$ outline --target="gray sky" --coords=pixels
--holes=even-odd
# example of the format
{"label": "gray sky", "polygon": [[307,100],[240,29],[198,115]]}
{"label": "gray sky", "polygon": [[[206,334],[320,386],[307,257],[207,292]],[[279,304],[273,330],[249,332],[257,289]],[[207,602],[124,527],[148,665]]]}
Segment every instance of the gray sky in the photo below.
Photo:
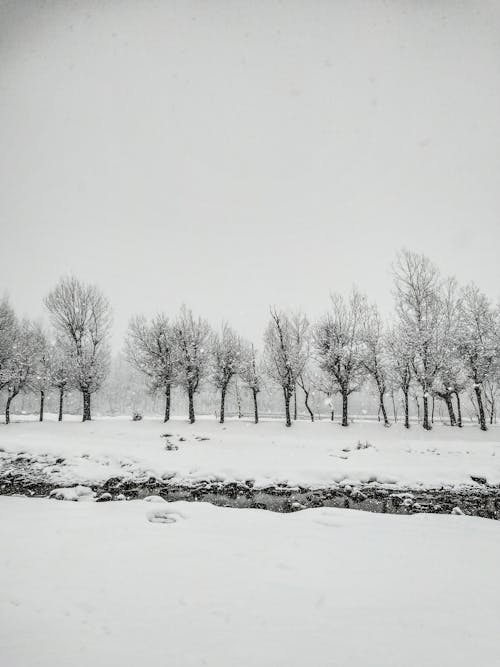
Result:
{"label": "gray sky", "polygon": [[386,310],[391,304],[390,262],[401,245],[424,252],[463,282],[474,280],[493,298],[500,296],[500,2],[475,1],[355,2],[134,2],[24,1],[0,2],[0,291],[6,291],[21,314],[40,315],[42,298],[65,271],[100,284],[114,307],[117,345],[131,313],[161,310],[174,314],[183,301],[217,325],[224,317],[248,337],[260,341],[270,304],[301,307],[314,317],[327,307],[330,290],[347,291],[353,282]]}

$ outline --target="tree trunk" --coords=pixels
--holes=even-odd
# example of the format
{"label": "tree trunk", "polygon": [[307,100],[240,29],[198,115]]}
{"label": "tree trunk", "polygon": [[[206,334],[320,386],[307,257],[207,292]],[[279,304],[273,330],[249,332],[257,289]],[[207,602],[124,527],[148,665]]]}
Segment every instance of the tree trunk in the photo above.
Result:
{"label": "tree trunk", "polygon": [[481,386],[477,385],[474,387],[478,405],[480,429],[485,432],[487,429],[484,410],[481,392]]}
{"label": "tree trunk", "polygon": [[166,386],[165,391],[165,406],[164,421],[165,423],[169,421],[170,417],[171,395],[171,385],[169,382]]}
{"label": "tree trunk", "polygon": [[349,425],[348,420],[348,394],[346,391],[342,391],[342,426],[346,427]]}
{"label": "tree trunk", "polygon": [[6,401],[5,414],[5,423],[8,424],[10,423],[10,405],[13,398],[13,396],[8,396]]}
{"label": "tree trunk", "polygon": [[435,397],[433,394],[432,399],[432,403],[431,420],[431,424],[434,424],[434,420],[435,402]]}
{"label": "tree trunk", "polygon": [[456,419],[454,411],[451,397],[451,393],[446,393],[444,399],[448,410],[450,422],[450,426],[454,427],[455,425],[456,427]]}
{"label": "tree trunk", "polygon": [[380,392],[379,395],[379,400],[380,410],[381,410],[384,421],[384,426],[388,427],[389,426],[389,422],[384,402],[384,392]]}
{"label": "tree trunk", "polygon": [[238,419],[241,419],[243,415],[242,412],[242,408],[241,395],[239,390],[238,379],[236,376],[235,383],[235,391],[237,406],[238,415]]}
{"label": "tree trunk", "polygon": [[225,404],[226,392],[226,388],[225,386],[221,388],[221,397],[220,412],[220,416],[219,423],[223,424],[224,423],[225,413]]}
{"label": "tree trunk", "polygon": [[309,391],[303,390],[304,392],[305,398],[304,400],[305,406],[310,416],[312,422],[314,422],[314,414],[310,407],[308,402],[309,398]]}
{"label": "tree trunk", "polygon": [[297,385],[295,385],[294,396],[294,421],[298,420],[297,419]]}
{"label": "tree trunk", "polygon": [[405,416],[404,427],[408,429],[410,428],[409,417],[409,394],[408,390],[403,390],[404,398]]}
{"label": "tree trunk", "polygon": [[428,397],[425,393],[423,399],[423,428],[426,430],[430,430],[433,428],[432,427],[429,420]]}
{"label": "tree trunk", "polygon": [[291,428],[290,406],[290,396],[286,389],[284,389],[285,411],[286,426]]}
{"label": "tree trunk", "polygon": [[458,391],[455,391],[455,394],[457,402],[457,424],[459,428],[462,428],[462,419],[461,404],[460,397]]}
{"label": "tree trunk", "polygon": [[191,424],[195,423],[194,400],[194,392],[193,387],[191,383],[189,383],[188,386],[188,401],[189,405],[188,407],[189,421]]}
{"label": "tree trunk", "polygon": [[256,425],[259,421],[258,409],[257,394],[258,393],[253,387],[252,390],[254,406],[254,421]]}
{"label": "tree trunk", "polygon": [[39,421],[43,423],[44,417],[44,407],[45,393],[42,389],[40,392],[40,402]]}
{"label": "tree trunk", "polygon": [[90,421],[91,419],[91,395],[88,391],[84,391],[83,394],[83,417],[82,421]]}
{"label": "tree trunk", "polygon": [[61,387],[59,390],[59,408],[58,421],[62,422],[63,420],[63,406],[64,388]]}

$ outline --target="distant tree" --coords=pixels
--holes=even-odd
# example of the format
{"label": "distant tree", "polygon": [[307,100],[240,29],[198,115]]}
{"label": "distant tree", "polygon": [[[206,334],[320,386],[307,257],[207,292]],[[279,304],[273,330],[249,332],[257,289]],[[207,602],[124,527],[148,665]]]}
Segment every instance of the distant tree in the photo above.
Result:
{"label": "distant tree", "polygon": [[25,319],[17,324],[13,332],[12,354],[8,361],[4,372],[4,376],[6,380],[7,397],[5,409],[5,423],[10,424],[10,408],[12,400],[22,391],[29,388],[33,378],[43,342],[41,336],[40,327]]}
{"label": "distant tree", "polygon": [[361,337],[364,345],[363,358],[363,364],[366,371],[373,381],[376,387],[379,403],[379,414],[382,413],[385,427],[389,426],[389,422],[385,405],[384,400],[385,395],[388,388],[389,378],[389,365],[388,360],[386,335],[380,314],[376,305],[367,306],[363,321]]}
{"label": "distant tree", "polygon": [[497,399],[500,392],[500,385],[497,376],[491,378],[487,378],[483,383],[483,389],[486,409],[488,413],[488,420],[490,425],[496,422],[497,408]]}
{"label": "distant tree", "polygon": [[487,429],[482,393],[483,384],[494,372],[494,365],[498,355],[498,325],[495,312],[486,296],[474,284],[470,284],[462,291],[460,303],[460,325],[458,335],[458,349],[465,366],[467,376],[472,384],[477,404],[479,422],[481,430],[486,431]]}
{"label": "distant tree", "polygon": [[70,351],[64,339],[49,343],[49,349],[48,347],[50,375],[50,383],[58,392],[58,421],[63,422],[64,397],[67,390],[71,387],[72,373],[72,363]]}
{"label": "distant tree", "polygon": [[314,344],[319,365],[323,372],[331,379],[332,385],[337,388],[342,397],[342,426],[348,426],[348,398],[354,392],[359,390],[365,376],[362,333],[363,319],[366,309],[365,299],[358,291],[353,290],[347,302],[339,293],[331,296],[331,311],[324,316],[316,326],[314,332]]}
{"label": "distant tree", "polygon": [[291,427],[290,406],[290,401],[294,393],[298,379],[304,368],[307,359],[305,339],[308,326],[307,318],[300,314],[289,315],[286,313],[271,307],[271,318],[266,330],[264,338],[264,361],[266,372],[273,381],[280,386],[283,392],[285,408],[285,422],[287,427]]}
{"label": "distant tree", "polygon": [[440,291],[440,277],[437,268],[423,255],[404,250],[398,254],[394,270],[396,297],[396,308],[401,328],[405,330],[411,352],[412,371],[422,393],[423,405],[423,426],[427,431],[432,428],[429,416],[429,399],[432,395],[433,385],[441,368],[442,354],[442,340]]}
{"label": "distant tree", "polygon": [[45,304],[50,314],[52,323],[56,331],[64,340],[69,350],[71,365],[71,373],[75,386],[81,391],[83,398],[83,421],[91,420],[91,395],[99,389],[108,372],[109,366],[109,348],[108,343],[111,321],[111,311],[109,303],[96,286],[83,283],[74,277],[63,277],[45,300]]}
{"label": "distant tree", "polygon": [[339,393],[338,385],[335,379],[320,368],[317,372],[310,374],[311,383],[314,390],[325,396],[324,403],[329,408],[330,420],[334,421],[335,416],[334,409],[334,396]]}
{"label": "distant tree", "polygon": [[126,356],[132,366],[147,376],[150,391],[155,392],[159,390],[163,391],[165,395],[165,401],[164,422],[168,422],[170,417],[171,401],[171,390],[176,381],[177,367],[177,355],[176,340],[173,327],[165,315],[159,314],[154,317],[150,323],[142,316],[135,317],[130,321],[126,341]]}
{"label": "distant tree", "polygon": [[224,322],[220,334],[214,332],[211,337],[210,347],[212,368],[212,380],[214,385],[221,393],[219,422],[224,424],[225,416],[225,409],[226,393],[229,385],[232,379],[240,370],[242,362],[242,340],[228,324]]}
{"label": "distant tree", "polygon": [[252,394],[254,410],[254,421],[256,425],[259,421],[258,399],[257,398],[258,394],[261,390],[262,380],[262,374],[257,363],[256,352],[253,344],[249,345],[248,344],[243,346],[242,362],[239,371],[239,375],[248,388],[251,390]]}
{"label": "distant tree", "polygon": [[389,374],[392,384],[402,391],[405,415],[404,424],[405,428],[410,429],[409,412],[409,397],[412,375],[412,354],[407,336],[407,332],[400,326],[394,326],[390,330],[387,336],[387,344],[390,363],[389,370]]}
{"label": "distant tree", "polygon": [[173,325],[173,334],[176,346],[177,356],[178,382],[185,390],[188,396],[188,415],[190,424],[195,422],[194,395],[199,390],[201,382],[208,377],[210,360],[208,348],[211,331],[207,322],[201,318],[195,319],[191,311],[184,306],[179,316]]}

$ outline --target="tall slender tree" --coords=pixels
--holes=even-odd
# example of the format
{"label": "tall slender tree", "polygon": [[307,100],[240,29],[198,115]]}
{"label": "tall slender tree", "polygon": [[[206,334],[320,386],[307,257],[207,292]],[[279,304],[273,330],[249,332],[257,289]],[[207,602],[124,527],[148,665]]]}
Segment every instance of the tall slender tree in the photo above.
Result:
{"label": "tall slender tree", "polygon": [[364,345],[363,360],[363,364],[368,374],[371,378],[376,387],[379,403],[379,414],[382,413],[385,427],[390,426],[384,399],[388,386],[389,364],[388,359],[386,335],[382,319],[376,305],[372,305],[367,307],[363,323],[361,336]]}
{"label": "tall slender tree", "polygon": [[65,340],[57,340],[49,344],[49,361],[51,386],[57,390],[58,394],[58,421],[63,422],[64,404],[64,398],[67,391],[71,388],[72,372],[71,354],[67,347]]}
{"label": "tall slender tree", "polygon": [[254,421],[256,424],[259,422],[258,395],[261,390],[262,382],[262,374],[258,365],[256,352],[253,344],[247,345],[246,344],[243,349],[242,361],[239,372],[240,376],[247,387],[251,390],[254,410]]}
{"label": "tall slender tree", "polygon": [[44,421],[44,409],[46,396],[52,385],[51,368],[51,359],[49,343],[45,334],[40,327],[39,332],[39,340],[37,353],[35,359],[35,365],[32,376],[31,384],[31,388],[39,394],[40,401],[39,406],[39,421]]}
{"label": "tall slender tree", "polygon": [[303,369],[307,360],[305,338],[308,326],[307,319],[301,314],[290,315],[275,308],[270,308],[271,317],[264,336],[264,356],[266,372],[271,379],[282,388],[285,410],[285,422],[287,427],[291,427],[290,403],[297,385],[297,380]]}
{"label": "tall slender tree", "polygon": [[404,422],[405,428],[410,429],[410,418],[409,398],[412,375],[412,366],[411,364],[412,356],[406,331],[400,326],[393,326],[390,330],[387,337],[387,343],[390,363],[389,372],[392,384],[400,390],[403,396],[403,404],[405,417]]}
{"label": "tall slender tree", "polygon": [[224,424],[225,416],[225,405],[227,389],[233,377],[239,373],[242,362],[242,343],[241,339],[227,323],[223,323],[221,333],[213,333],[210,347],[212,360],[212,377],[214,386],[221,392],[219,422]]}

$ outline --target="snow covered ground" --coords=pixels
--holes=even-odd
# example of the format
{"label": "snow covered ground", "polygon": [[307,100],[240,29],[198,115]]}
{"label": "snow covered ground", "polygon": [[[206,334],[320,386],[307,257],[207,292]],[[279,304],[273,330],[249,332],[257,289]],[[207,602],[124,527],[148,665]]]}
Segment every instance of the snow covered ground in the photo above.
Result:
{"label": "snow covered ground", "polygon": [[288,430],[281,421],[264,421],[257,425],[246,421],[230,420],[224,426],[207,417],[190,426],[185,420],[174,420],[165,425],[156,419],[133,422],[126,417],[98,420],[88,423],[73,421],[44,423],[23,421],[0,426],[0,466],[6,467],[14,454],[39,459],[39,467],[58,487],[76,483],[100,483],[113,476],[141,478],[154,477],[170,479],[173,484],[204,480],[219,481],[253,480],[256,488],[282,483],[292,486],[326,487],[341,483],[372,482],[409,487],[472,484],[471,476],[482,477],[492,484],[500,484],[500,429],[494,426],[485,434],[472,424],[460,429],[437,424],[430,433],[415,425],[407,432],[399,423],[387,429],[377,422],[356,423],[346,428],[330,422],[297,422]]}
{"label": "snow covered ground", "polygon": [[98,503],[0,497],[0,662],[7,667],[65,667],[157,665],[227,667],[236,666],[394,667],[493,666],[499,665],[500,577],[500,523],[463,516],[437,515],[394,516],[325,508],[284,515],[264,511],[220,508],[201,503],[150,503],[143,501]]}

